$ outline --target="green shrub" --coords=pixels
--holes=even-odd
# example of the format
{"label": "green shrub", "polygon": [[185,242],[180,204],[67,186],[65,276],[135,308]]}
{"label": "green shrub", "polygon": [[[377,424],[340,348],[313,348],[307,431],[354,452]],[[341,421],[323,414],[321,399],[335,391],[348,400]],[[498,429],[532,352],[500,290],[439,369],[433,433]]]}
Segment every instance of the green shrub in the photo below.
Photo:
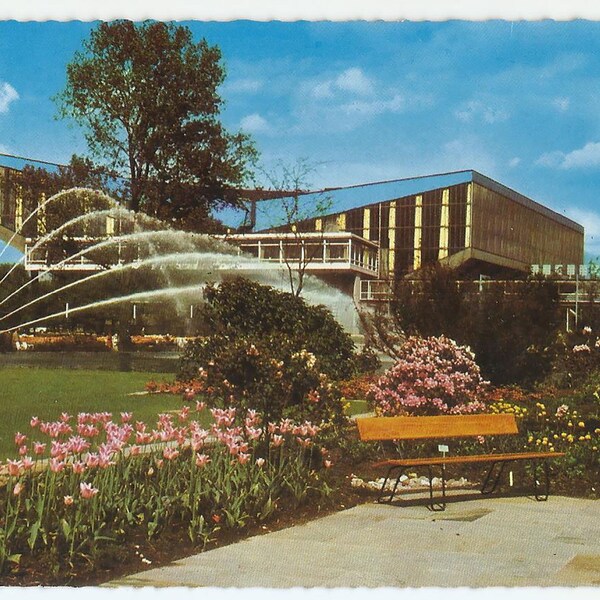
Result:
{"label": "green shrub", "polygon": [[476,281],[458,281],[456,272],[438,265],[422,269],[415,281],[402,280],[397,283],[389,315],[365,316],[367,327],[381,349],[395,356],[399,345],[407,336],[416,335],[424,337],[444,335],[463,345],[469,346],[475,354],[483,376],[499,386],[514,383],[530,385],[541,380],[549,373],[552,363],[552,351],[561,321],[556,285],[550,280],[534,277],[511,282],[486,283],[483,287]]}
{"label": "green shrub", "polygon": [[189,343],[183,355],[179,378],[185,381],[198,381],[202,384],[197,388],[213,405],[234,406],[246,409],[252,408],[257,409],[265,422],[286,417],[308,419],[318,423],[323,422],[342,423],[344,419],[341,395],[338,389],[321,370],[319,360],[311,353],[303,349],[296,350],[294,342],[281,335],[260,337],[215,335]]}
{"label": "green shrub", "polygon": [[233,337],[244,336],[254,339],[267,339],[272,336],[278,336],[286,339],[293,351],[305,350],[315,355],[319,363],[320,370],[334,380],[350,377],[356,369],[354,345],[350,337],[335,319],[329,310],[322,306],[312,306],[290,293],[281,292],[274,289],[243,278],[236,278],[223,282],[217,286],[210,286],[205,291],[206,305],[205,316],[210,330],[216,334],[222,334]]}

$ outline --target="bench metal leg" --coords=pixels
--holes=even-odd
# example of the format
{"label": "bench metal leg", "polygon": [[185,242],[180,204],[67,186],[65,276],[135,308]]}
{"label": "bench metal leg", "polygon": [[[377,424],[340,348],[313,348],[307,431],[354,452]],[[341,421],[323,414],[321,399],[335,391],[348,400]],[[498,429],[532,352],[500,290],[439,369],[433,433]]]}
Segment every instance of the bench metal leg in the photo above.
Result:
{"label": "bench metal leg", "polygon": [[[496,461],[491,463],[490,467],[485,477],[480,490],[482,494],[487,495],[492,494],[496,489],[504,470],[507,461],[500,462],[500,463]],[[493,472],[497,464],[501,465],[492,481]],[[492,480],[491,486],[489,485],[491,480]]]}
{"label": "bench metal leg", "polygon": [[[400,478],[402,474],[402,467],[398,466],[391,466],[388,470],[381,488],[377,501],[379,503],[391,503],[393,499],[400,481]],[[387,483],[391,478],[391,474],[397,468],[399,472],[394,485],[392,491],[387,493],[385,492]]]}
{"label": "bench metal leg", "polygon": [[543,461],[544,481],[544,488],[543,493],[540,493],[539,490],[541,486],[539,480],[537,479],[538,467],[538,463],[537,459],[532,461],[533,469],[533,475],[534,493],[536,501],[546,501],[549,496],[549,490],[550,486],[549,479],[549,467],[547,459]]}
{"label": "bench metal leg", "polygon": [[443,463],[441,466],[441,475],[442,487],[441,502],[434,503],[433,488],[433,482],[432,484],[433,477],[432,466],[428,466],[429,486],[430,503],[427,508],[432,511],[444,511],[446,507],[446,497],[445,474],[445,466]]}

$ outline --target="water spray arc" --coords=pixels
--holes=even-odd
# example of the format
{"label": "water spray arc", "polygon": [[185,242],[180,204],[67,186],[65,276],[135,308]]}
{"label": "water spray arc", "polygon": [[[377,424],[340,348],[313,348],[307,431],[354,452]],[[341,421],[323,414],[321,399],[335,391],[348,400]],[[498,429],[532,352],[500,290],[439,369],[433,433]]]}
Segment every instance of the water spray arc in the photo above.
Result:
{"label": "water spray arc", "polygon": [[[96,308],[100,308],[106,306],[123,302],[131,302],[144,300],[171,295],[197,293],[205,287],[205,283],[196,285],[176,288],[153,290],[145,292],[139,292],[131,294],[98,301],[77,307],[69,307],[68,310],[69,315]],[[53,319],[65,316],[65,309],[61,311],[35,319],[20,324],[0,331],[0,333],[8,333]]]}
{"label": "water spray arc", "polygon": [[[140,268],[157,266],[166,279],[163,288],[101,299],[78,307],[69,303],[68,315],[100,307],[149,298],[172,298],[179,305],[184,294],[200,290],[210,281],[219,280],[228,275],[239,274],[284,291],[289,291],[288,274],[284,265],[277,262],[264,262],[254,256],[243,254],[237,246],[212,236],[170,229],[168,225],[153,217],[125,210],[106,195],[98,193],[98,197],[110,201],[111,208],[79,215],[38,239],[31,249],[37,249],[54,237],[87,219],[104,218],[116,213],[125,219],[126,228],[133,227],[133,233],[122,234],[123,229],[119,225],[119,234],[105,237],[48,267],[43,266],[37,275],[0,300],[0,307],[52,270],[60,271],[64,266],[99,250],[117,247],[117,255],[99,260],[93,256],[85,268],[100,269],[91,275],[78,279],[23,303],[1,317],[0,322],[41,301],[85,283]],[[352,299],[314,276],[306,276],[303,295],[311,304],[323,304],[338,315],[354,309]],[[178,268],[204,280],[192,286],[176,287],[171,276],[173,263]],[[0,333],[6,333],[67,315],[65,309],[2,329]],[[56,194],[39,206],[37,210],[68,193],[97,193],[85,188],[77,188]],[[5,281],[12,269],[0,282]]]}
{"label": "water spray arc", "polygon": [[[77,216],[51,231],[39,239],[28,251],[32,253],[45,243],[55,238],[64,231],[80,223],[99,218],[110,217],[114,215],[119,216],[122,214],[125,216],[133,215],[133,212],[118,206],[110,209],[92,212]],[[27,255],[23,255],[8,271],[0,280],[0,285],[6,280],[15,269],[25,261]]]}
{"label": "water spray arc", "polygon": [[116,200],[105,194],[97,190],[93,190],[88,188],[77,187],[61,191],[48,198],[34,209],[27,217],[9,239],[0,252],[0,259],[5,252],[22,230],[27,223],[42,209],[52,202],[54,202],[70,194],[77,193],[90,193],[94,195],[115,205],[117,205]]}
{"label": "water spray arc", "polygon": [[37,297],[6,314],[0,317],[0,322],[41,301],[60,293],[91,281],[127,271],[154,265],[161,266],[173,263],[191,262],[188,268],[193,268],[195,273],[204,272],[211,274],[215,272],[223,273],[230,272],[241,266],[247,273],[253,266],[257,272],[262,269],[262,265],[248,257],[233,255],[225,255],[221,253],[197,252],[175,253],[156,256],[117,266],[113,269],[101,271],[77,280]]}

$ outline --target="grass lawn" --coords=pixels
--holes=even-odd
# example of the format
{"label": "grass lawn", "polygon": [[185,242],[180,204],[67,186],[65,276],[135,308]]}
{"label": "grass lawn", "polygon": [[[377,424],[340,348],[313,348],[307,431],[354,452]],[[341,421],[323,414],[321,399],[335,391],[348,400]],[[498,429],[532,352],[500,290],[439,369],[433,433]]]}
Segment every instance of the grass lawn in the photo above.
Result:
{"label": "grass lawn", "polygon": [[348,402],[350,405],[347,411],[347,413],[349,416],[367,413],[371,412],[373,410],[369,406],[368,402],[365,400],[349,400]]}
{"label": "grass lawn", "polygon": [[[112,412],[117,418],[121,411],[133,412],[134,419],[154,423],[158,413],[180,408],[183,404],[179,395],[159,394],[128,396],[129,393],[143,391],[148,380],[163,381],[173,381],[173,373],[121,372],[101,370],[73,370],[53,368],[8,367],[0,369],[0,461],[15,457],[14,434],[19,431],[29,436],[32,431],[28,422],[34,414],[43,420],[56,420],[62,412],[70,413],[104,411]],[[362,400],[351,400],[348,415],[369,412],[368,404]]]}
{"label": "grass lawn", "polygon": [[73,414],[80,412],[109,411],[117,415],[122,411],[133,411],[134,419],[154,422],[158,413],[182,407],[181,396],[162,394],[127,396],[130,392],[143,391],[145,383],[152,379],[158,381],[172,381],[173,374],[134,372],[120,372],[93,370],[78,370],[16,367],[12,368],[0,368],[0,461],[15,455],[14,435],[17,430],[29,436],[32,431],[29,424],[31,416],[35,415],[44,420],[56,420],[63,411]]}

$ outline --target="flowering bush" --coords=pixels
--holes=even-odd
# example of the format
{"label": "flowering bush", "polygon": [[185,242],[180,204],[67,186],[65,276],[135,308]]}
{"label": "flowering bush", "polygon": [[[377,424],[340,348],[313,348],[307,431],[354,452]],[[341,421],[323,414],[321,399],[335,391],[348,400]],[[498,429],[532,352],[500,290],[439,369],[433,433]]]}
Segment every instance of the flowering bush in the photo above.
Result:
{"label": "flowering bush", "polygon": [[576,387],[587,380],[590,375],[600,369],[600,337],[594,334],[590,326],[585,326],[580,330],[561,335],[558,342],[555,361],[553,367],[553,374],[549,380],[558,385],[568,387]]}
{"label": "flowering bush", "polygon": [[444,336],[427,338],[409,337],[399,350],[397,362],[371,387],[370,395],[376,411],[379,415],[401,415],[463,414],[483,411],[485,407],[484,400],[488,383],[481,378],[479,369],[470,350],[457,344]]}
{"label": "flowering bush", "polygon": [[[257,340],[268,340],[278,337],[286,340],[292,351],[307,350],[317,358],[321,372],[335,379],[345,378],[353,374],[356,368],[356,361],[354,345],[350,336],[335,319],[329,310],[322,306],[310,306],[301,298],[243,278],[235,278],[221,283],[216,287],[208,286],[205,291],[204,317],[209,335],[226,335],[232,338],[247,337]],[[184,354],[184,364],[193,358],[193,346]],[[183,379],[189,378],[195,373],[188,373]]]}
{"label": "flowering bush", "polygon": [[46,422],[34,417],[30,420],[35,436],[18,433],[14,436],[19,458],[0,466],[6,485],[0,491],[0,574],[9,562],[17,562],[23,552],[34,553],[47,550],[56,556],[65,556],[71,565],[79,556],[91,560],[101,545],[124,538],[135,529],[144,529],[148,538],[155,537],[172,522],[187,523],[189,538],[195,543],[205,544],[217,527],[241,527],[251,518],[262,520],[270,515],[284,496],[300,503],[311,493],[325,490],[314,469],[314,454],[325,460],[314,442],[320,428],[310,422],[295,423],[288,419],[263,423],[255,410],[242,412],[232,408],[212,410],[214,424],[205,430],[192,418],[193,412],[187,406],[177,414],[161,414],[153,427],[133,419],[132,413],[122,413],[116,421],[110,413],[81,413],[75,417],[64,412],[58,421]]}
{"label": "flowering bush", "polygon": [[[491,412],[513,414],[518,419],[521,436],[521,449],[538,449],[551,452],[565,452],[566,456],[557,459],[557,473],[567,481],[568,489],[572,490],[575,486],[579,489],[596,496],[600,495],[600,488],[597,483],[600,479],[600,419],[597,412],[589,412],[585,409],[575,408],[566,403],[556,390],[549,390],[544,393],[538,392],[525,393],[517,388],[500,388],[492,392],[493,401],[490,405]],[[578,402],[572,393],[568,402]],[[542,394],[547,396],[546,400],[542,402]]]}
{"label": "flowering bush", "polygon": [[294,342],[282,336],[259,337],[215,335],[195,342],[184,359],[183,373],[189,373],[193,364],[195,368],[191,381],[184,383],[190,389],[194,389],[205,397],[208,404],[213,406],[233,404],[244,409],[256,407],[265,421],[290,416],[297,419],[310,419],[318,423],[327,422],[341,425],[344,419],[341,395],[327,375],[321,372],[320,360],[312,353],[304,349],[297,350]]}
{"label": "flowering bush", "polygon": [[373,385],[378,381],[378,377],[375,375],[365,373],[339,383],[340,390],[343,396],[348,399],[362,400],[366,399]]}

